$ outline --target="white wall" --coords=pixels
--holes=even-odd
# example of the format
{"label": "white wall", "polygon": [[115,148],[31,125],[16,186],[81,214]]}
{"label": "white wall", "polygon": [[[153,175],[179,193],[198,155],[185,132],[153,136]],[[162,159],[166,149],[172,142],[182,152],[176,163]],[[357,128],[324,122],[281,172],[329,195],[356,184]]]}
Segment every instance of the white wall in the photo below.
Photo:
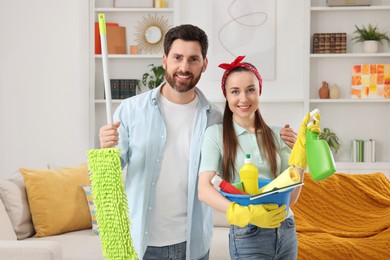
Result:
{"label": "white wall", "polygon": [[[275,125],[283,125],[289,122],[297,131],[304,114],[303,101],[303,43],[304,37],[303,32],[304,1],[277,0],[276,5],[276,80],[263,81],[263,92],[260,101],[260,108],[263,116],[268,124]],[[212,45],[212,37],[210,37],[212,30],[212,3],[208,0],[201,0],[193,1],[185,0],[181,2],[181,23],[188,23],[196,25],[205,30],[209,37],[210,45]],[[212,99],[223,99],[219,81],[212,80],[209,74],[211,70],[207,70],[200,81],[199,86],[206,95],[208,97]],[[286,109],[286,102],[274,103],[262,103],[262,99],[288,99],[301,100],[302,102],[292,103],[288,102],[288,109]],[[212,50],[210,47],[209,52],[209,65],[212,64]],[[213,64],[214,67],[219,64]]]}
{"label": "white wall", "polygon": [[22,0],[0,0],[0,7],[0,123],[0,177],[8,175],[20,167],[43,168],[49,163],[55,163],[59,165],[73,165],[78,164],[86,160],[85,152],[88,148],[88,101],[89,58],[88,9],[89,5],[88,0],[38,0],[34,1]]}
{"label": "white wall", "polygon": [[[44,168],[48,162],[60,165],[76,165],[86,160],[85,152],[89,149],[88,106],[89,56],[88,0],[38,0],[34,1],[20,0],[0,0],[0,123],[0,177],[8,175],[20,167]],[[264,82],[263,98],[303,98],[302,44],[303,40],[303,1],[277,0],[277,19],[276,80]],[[181,0],[181,23],[192,23],[199,26],[210,34],[210,16],[204,14],[210,12],[211,0]],[[263,115],[270,124],[290,123],[297,129],[304,110],[300,104],[291,104],[289,111],[279,104],[262,104]],[[221,98],[219,82],[211,81],[206,72],[199,85],[208,97]]]}

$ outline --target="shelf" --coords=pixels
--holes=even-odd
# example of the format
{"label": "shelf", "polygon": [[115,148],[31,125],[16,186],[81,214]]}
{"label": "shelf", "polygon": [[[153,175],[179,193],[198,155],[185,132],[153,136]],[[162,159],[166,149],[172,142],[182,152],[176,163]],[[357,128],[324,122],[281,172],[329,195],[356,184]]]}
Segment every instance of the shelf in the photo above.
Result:
{"label": "shelf", "polygon": [[351,53],[333,54],[310,54],[310,58],[358,58],[362,57],[366,58],[375,57],[390,57],[390,53],[386,52],[387,53]]}
{"label": "shelf", "polygon": [[366,170],[385,169],[390,169],[390,162],[335,162],[337,170],[338,168],[343,169],[352,169],[357,168]]}
{"label": "shelf", "polygon": [[382,6],[355,6],[335,7],[327,7],[329,6],[323,7],[325,6],[317,7],[311,7],[310,10],[314,12],[317,11],[323,12],[338,11],[350,12],[351,11],[377,11],[390,10],[390,6],[384,5]]}
{"label": "shelf", "polygon": [[309,103],[390,103],[390,99],[310,99]]}
{"label": "shelf", "polygon": [[[106,100],[102,99],[95,99],[95,104],[105,104]],[[110,101],[114,104],[119,104],[124,100],[122,99],[113,99]]]}
{"label": "shelf", "polygon": [[[136,39],[138,27],[148,22],[145,19],[150,16],[163,18],[167,23],[169,28],[181,24],[180,10],[181,0],[171,0],[167,3],[169,8],[158,8],[148,7],[136,8],[138,7],[127,8],[113,7],[113,1],[91,0],[89,10],[90,59],[90,79],[89,90],[90,96],[89,105],[91,113],[90,119],[90,147],[99,147],[99,143],[98,134],[100,127],[106,123],[106,114],[104,94],[104,78],[102,66],[102,55],[95,53],[95,28],[97,20],[97,14],[102,13],[106,13],[107,20],[117,23],[126,28],[126,37],[127,53],[129,46],[140,44]],[[109,76],[114,79],[124,79],[128,78],[141,79],[144,73],[150,69],[148,66],[152,63],[157,64],[161,64],[163,56],[163,51],[159,51],[156,55],[154,51],[149,54],[145,51],[140,54],[108,54],[109,66]],[[113,111],[124,100],[115,98],[112,102]],[[139,84],[139,89],[137,89],[137,94],[150,89],[145,86]],[[151,21],[154,23],[158,24],[158,21]]]}
{"label": "shelf", "polygon": [[96,14],[98,12],[139,12],[156,13],[161,13],[172,12],[175,10],[172,8],[96,8],[95,10]]}
{"label": "shelf", "polygon": [[[267,99],[263,100],[260,100],[260,103],[303,103],[304,101],[300,99],[295,100],[279,99]],[[215,103],[225,103],[226,100],[224,99],[220,99],[216,98],[218,99],[208,99],[210,102]],[[104,104],[106,100],[102,99],[95,99],[95,103],[98,104]],[[118,100],[112,100],[112,103],[119,103],[123,100],[120,99],[116,99]]]}
{"label": "shelf", "polygon": [[[390,0],[375,1],[375,5],[369,6],[348,6],[332,7],[326,6],[326,0],[306,0],[305,39],[304,45],[305,61],[304,67],[306,71],[304,81],[306,91],[304,97],[306,97],[304,107],[305,111],[310,111],[313,107],[318,107],[324,115],[322,122],[339,136],[342,147],[335,158],[337,171],[344,171],[352,173],[366,173],[378,171],[390,174],[390,164],[389,160],[390,146],[388,130],[390,122],[388,117],[378,120],[376,116],[389,114],[390,109],[390,100],[381,97],[358,99],[350,97],[352,66],[356,64],[367,64],[390,63],[390,49],[384,42],[380,53],[363,53],[363,46],[352,41],[354,30],[354,25],[359,23],[366,24],[371,23],[376,24],[385,31],[389,31],[389,25],[387,21],[390,14]],[[313,34],[318,32],[322,33],[343,32],[347,33],[347,53],[312,53],[313,48]],[[371,138],[377,139],[381,146],[377,148],[377,159],[383,162],[369,163],[357,163],[351,162],[352,147],[350,141],[351,137],[357,137],[364,140]],[[337,84],[340,89],[341,99],[319,99],[318,91],[322,81],[327,81],[330,85]],[[345,118],[353,114],[348,123],[348,127],[345,127]],[[365,122],[364,127],[361,122]]]}
{"label": "shelf", "polygon": [[[305,101],[302,99],[264,99],[260,98],[260,103],[302,103]],[[222,98],[208,98],[209,101],[213,103],[225,103],[226,99]]]}
{"label": "shelf", "polygon": [[[109,54],[108,57],[110,59],[154,59],[158,58],[162,59],[162,54]],[[95,55],[95,58],[100,59],[102,58],[102,55]]]}

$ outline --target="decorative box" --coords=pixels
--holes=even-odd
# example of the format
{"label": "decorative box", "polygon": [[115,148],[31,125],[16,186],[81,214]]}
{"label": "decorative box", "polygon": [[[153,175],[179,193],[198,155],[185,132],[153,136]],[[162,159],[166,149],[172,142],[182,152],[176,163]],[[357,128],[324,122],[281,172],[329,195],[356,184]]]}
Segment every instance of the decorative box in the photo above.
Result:
{"label": "decorative box", "polygon": [[346,33],[314,33],[313,36],[313,53],[346,53]]}
{"label": "decorative box", "polygon": [[383,98],[390,99],[390,64],[360,64],[352,66],[352,79],[351,98],[357,99],[376,98]]}
{"label": "decorative box", "polygon": [[326,3],[329,6],[367,6],[371,5],[372,1],[373,0],[327,0]]}

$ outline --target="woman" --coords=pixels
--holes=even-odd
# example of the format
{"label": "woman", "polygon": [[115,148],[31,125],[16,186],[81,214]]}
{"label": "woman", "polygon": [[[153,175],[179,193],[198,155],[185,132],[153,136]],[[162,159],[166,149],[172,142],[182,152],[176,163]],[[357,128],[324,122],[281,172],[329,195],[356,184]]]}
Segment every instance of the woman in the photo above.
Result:
{"label": "woman", "polygon": [[[242,62],[245,56],[240,56],[230,64],[222,64],[218,67],[225,69],[222,79],[222,90],[226,100],[224,115],[222,124],[210,126],[206,131],[202,147],[202,157],[198,187],[199,199],[217,210],[225,212],[229,223],[231,224],[229,238],[230,255],[232,259],[295,259],[297,255],[297,240],[294,220],[292,212],[283,205],[269,204],[242,206],[230,201],[223,196],[213,187],[211,180],[218,173],[227,181],[231,183],[239,181],[238,171],[244,163],[245,154],[251,154],[254,165],[258,167],[260,179],[273,179],[288,168],[288,164],[295,164],[302,181],[303,171],[306,167],[305,144],[304,134],[308,120],[307,115],[301,127],[297,142],[293,149],[294,156],[290,156],[291,149],[285,144],[278,134],[281,128],[269,127],[264,121],[259,110],[259,99],[262,89],[262,79],[258,71],[252,64]],[[290,206],[298,199],[301,187],[297,187],[291,194]]]}

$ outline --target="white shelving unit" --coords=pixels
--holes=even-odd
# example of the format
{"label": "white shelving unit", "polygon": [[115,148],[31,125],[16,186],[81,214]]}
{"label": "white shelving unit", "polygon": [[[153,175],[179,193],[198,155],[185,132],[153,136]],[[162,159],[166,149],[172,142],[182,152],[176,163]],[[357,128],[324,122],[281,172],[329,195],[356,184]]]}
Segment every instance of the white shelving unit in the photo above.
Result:
{"label": "white shelving unit", "polygon": [[[120,26],[126,27],[126,35],[127,53],[129,53],[129,46],[138,44],[135,40],[136,26],[142,21],[144,17],[150,15],[163,16],[168,22],[171,27],[180,24],[180,0],[167,0],[167,8],[118,8],[114,7],[114,0],[90,0],[90,50],[91,52],[90,59],[90,138],[89,142],[91,148],[99,148],[98,134],[100,127],[106,124],[106,119],[104,93],[104,83],[102,67],[102,56],[95,54],[95,33],[94,28],[98,13],[104,13],[106,17],[106,23],[110,22],[119,23]],[[140,54],[112,54],[108,55],[109,67],[109,75],[110,79],[136,79],[141,80],[143,73],[150,71],[149,63],[159,65],[162,61],[162,54],[146,54],[141,52]],[[112,102],[112,109],[115,110],[122,100],[114,100]],[[148,90],[140,83],[141,92]]]}
{"label": "white shelving unit", "polygon": [[[349,172],[371,172],[380,171],[390,176],[390,135],[388,130],[390,126],[390,99],[351,99],[351,76],[352,66],[356,64],[385,63],[390,64],[390,48],[386,43],[380,46],[379,53],[368,54],[363,52],[362,43],[354,43],[350,40],[354,35],[355,25],[359,26],[371,24],[376,25],[383,31],[390,31],[390,24],[388,19],[390,15],[390,0],[376,1],[370,6],[328,7],[325,0],[307,0],[305,14],[305,51],[306,55],[304,67],[304,71],[307,71],[304,82],[307,87],[305,92],[305,110],[310,111],[315,108],[319,108],[322,116],[321,127],[327,127],[337,134],[341,142],[341,148],[335,156],[337,170]],[[347,33],[347,54],[313,54],[312,47],[312,37],[314,33]],[[375,139],[377,144],[376,151],[376,163],[352,163],[352,139],[359,139],[367,140],[371,138]],[[318,91],[323,81],[327,81],[330,87],[335,83],[341,88],[341,95],[339,99],[319,99]]]}

